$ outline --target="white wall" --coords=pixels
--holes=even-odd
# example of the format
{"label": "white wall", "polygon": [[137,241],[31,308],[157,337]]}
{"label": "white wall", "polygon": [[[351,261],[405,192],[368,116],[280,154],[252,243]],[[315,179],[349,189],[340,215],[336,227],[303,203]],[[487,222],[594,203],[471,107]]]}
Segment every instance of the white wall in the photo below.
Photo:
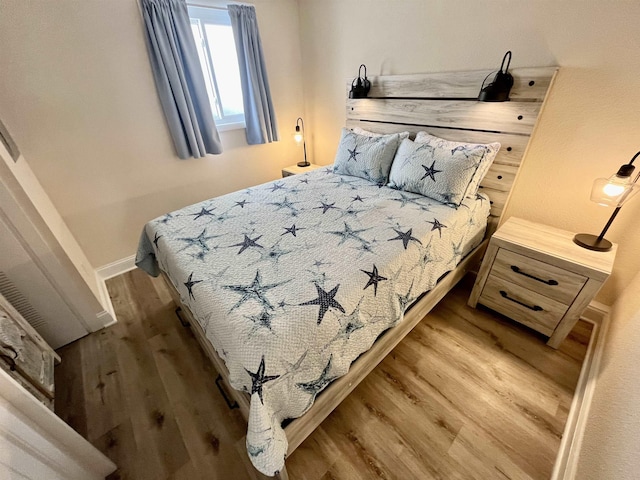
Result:
{"label": "white wall", "polygon": [[295,0],[255,0],[281,141],[267,145],[247,146],[243,130],[220,133],[225,153],[199,159],[181,160],[175,155],[153,82],[144,40],[142,21],[136,0],[66,0],[46,1],[0,0],[0,116],[94,268],[134,255],[141,227],[149,220],[166,212],[212,197],[277,178],[282,167],[298,161],[301,154],[292,139],[296,118],[302,114],[302,90],[297,4]]}
{"label": "white wall", "polygon": [[[513,50],[512,67],[560,65],[562,69],[524,164],[506,215],[515,215],[573,231],[599,233],[611,211],[589,202],[590,185],[595,178],[611,175],[640,149],[637,133],[640,129],[640,89],[636,88],[640,77],[640,38],[636,22],[640,15],[640,1],[603,2],[579,0],[548,1],[466,0],[395,0],[300,0],[300,26],[307,121],[314,138],[314,153],[317,163],[327,164],[333,162],[340,129],[344,123],[345,80],[356,75],[359,64],[366,63],[370,75],[466,70],[498,67],[505,51]],[[620,244],[614,273],[597,299],[609,305],[640,268],[640,224],[635,220],[640,212],[640,199],[622,209],[608,237]]]}
{"label": "white wall", "polygon": [[640,387],[638,380],[638,366],[640,362],[640,275],[639,273],[623,292],[613,306],[610,319],[611,325],[606,340],[602,362],[583,440],[576,476],[580,480],[636,480],[640,475]]}

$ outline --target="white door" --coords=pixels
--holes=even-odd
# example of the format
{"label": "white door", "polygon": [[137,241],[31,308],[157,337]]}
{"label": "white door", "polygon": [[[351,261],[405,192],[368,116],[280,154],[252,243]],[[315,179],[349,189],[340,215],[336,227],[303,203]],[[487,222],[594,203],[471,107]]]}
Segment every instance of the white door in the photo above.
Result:
{"label": "white door", "polygon": [[10,227],[7,220],[0,210],[0,291],[7,299],[54,349],[71,342],[89,333],[87,329],[72,311],[41,269],[28,250],[24,247]]}

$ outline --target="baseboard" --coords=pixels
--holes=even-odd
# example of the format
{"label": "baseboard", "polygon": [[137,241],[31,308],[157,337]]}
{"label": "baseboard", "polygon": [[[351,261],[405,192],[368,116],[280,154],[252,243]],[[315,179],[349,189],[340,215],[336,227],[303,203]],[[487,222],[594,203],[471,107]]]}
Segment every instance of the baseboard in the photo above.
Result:
{"label": "baseboard", "polygon": [[136,268],[135,261],[135,255],[130,256],[108,264],[98,268],[95,271],[96,278],[100,295],[100,302],[106,310],[97,316],[106,315],[110,315],[112,319],[103,318],[107,322],[103,325],[106,327],[112,325],[117,321],[114,309],[105,282],[109,279],[127,272]]}
{"label": "baseboard", "polygon": [[594,392],[604,347],[604,343],[609,324],[609,306],[594,301],[590,304],[582,315],[583,319],[592,323],[594,328],[581,371],[568,417],[552,475],[551,480],[574,480],[583,437]]}

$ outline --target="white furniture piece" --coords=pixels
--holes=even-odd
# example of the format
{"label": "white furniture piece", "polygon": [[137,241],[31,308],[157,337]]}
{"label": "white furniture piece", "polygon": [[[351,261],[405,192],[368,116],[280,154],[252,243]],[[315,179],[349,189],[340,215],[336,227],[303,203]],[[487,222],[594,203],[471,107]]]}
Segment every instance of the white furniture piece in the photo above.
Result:
{"label": "white furniture piece", "polygon": [[54,362],[59,364],[60,358],[35,330],[5,298],[0,293],[0,367],[42,403],[52,410],[54,405]]}
{"label": "white furniture piece", "polygon": [[474,309],[478,303],[490,308],[549,337],[547,344],[556,349],[572,329],[582,313],[611,273],[617,248],[615,244],[610,252],[598,252],[582,248],[571,241],[574,233],[513,217],[499,227],[490,241],[468,303]]}
{"label": "white furniture piece", "polygon": [[289,176],[308,172],[323,167],[320,165],[318,165],[311,163],[305,167],[301,167],[295,164],[282,169],[282,178]]}

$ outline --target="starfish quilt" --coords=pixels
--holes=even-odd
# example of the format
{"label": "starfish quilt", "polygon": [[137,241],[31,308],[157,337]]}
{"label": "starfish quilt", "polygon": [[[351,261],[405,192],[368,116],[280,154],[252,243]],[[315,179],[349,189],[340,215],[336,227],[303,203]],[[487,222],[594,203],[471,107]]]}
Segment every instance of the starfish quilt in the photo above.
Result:
{"label": "starfish quilt", "polygon": [[282,425],[283,420],[302,416],[329,382],[347,373],[352,362],[371,347],[380,334],[402,320],[405,309],[423,293],[431,289],[442,275],[449,271],[483,239],[490,207],[488,198],[482,194],[466,199],[456,209],[420,195],[377,185],[360,178],[335,174],[331,168],[322,168],[305,174],[289,177],[195,204],[150,221],[142,231],[136,264],[153,276],[164,270],[229,370],[231,386],[252,396],[246,445],[254,467],[269,476],[283,468],[288,443]]}

